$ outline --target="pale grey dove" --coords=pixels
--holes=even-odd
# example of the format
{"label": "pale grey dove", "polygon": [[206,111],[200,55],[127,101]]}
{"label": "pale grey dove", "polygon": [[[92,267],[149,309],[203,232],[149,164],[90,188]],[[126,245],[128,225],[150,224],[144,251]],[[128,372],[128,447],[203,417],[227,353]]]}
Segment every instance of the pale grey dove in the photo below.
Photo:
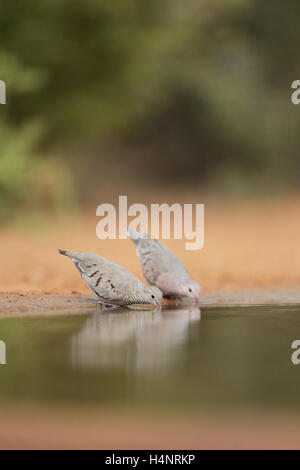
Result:
{"label": "pale grey dove", "polygon": [[71,258],[75,266],[80,273],[82,278],[96,295],[100,303],[106,305],[122,305],[129,306],[139,304],[152,305],[159,307],[162,299],[162,293],[158,288],[146,286],[138,279],[123,267],[100,256],[91,253],[77,252],[72,253],[64,250],[58,250],[58,252]]}
{"label": "pale grey dove", "polygon": [[187,272],[183,264],[174,254],[158,241],[149,239],[147,234],[141,234],[135,230],[128,228],[128,236],[134,241],[141,263],[144,275],[148,283],[159,288],[165,297],[187,297],[194,298],[198,304],[200,292],[200,286],[196,281],[190,280]]}

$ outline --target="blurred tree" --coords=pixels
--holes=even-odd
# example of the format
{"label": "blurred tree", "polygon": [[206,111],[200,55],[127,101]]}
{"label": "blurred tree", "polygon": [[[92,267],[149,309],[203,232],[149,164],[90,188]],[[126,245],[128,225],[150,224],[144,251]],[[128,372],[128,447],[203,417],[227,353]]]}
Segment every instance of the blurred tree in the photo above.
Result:
{"label": "blurred tree", "polygon": [[[46,161],[42,160],[41,155],[38,151],[38,143],[42,135],[42,123],[36,119],[26,119],[17,124],[17,113],[9,99],[5,108],[1,107],[1,111],[5,110],[0,118],[0,139],[1,143],[0,156],[0,220],[4,220],[17,214],[21,214],[27,207],[37,211],[45,210],[50,211],[71,207],[73,203],[72,185],[62,164],[54,163],[50,158]],[[23,67],[16,57],[0,50],[0,59],[3,80],[9,85],[9,95],[16,96],[33,92],[43,86],[44,81],[43,74],[36,70]]]}
{"label": "blurred tree", "polygon": [[[13,142],[20,150],[22,158],[16,156],[9,143],[2,145],[1,156],[9,162],[2,165],[10,175],[14,174],[7,166],[18,167],[25,158],[29,168],[36,166],[45,154],[66,154],[65,162],[78,183],[84,174],[92,183],[104,165],[111,165],[109,145],[118,145],[118,165],[120,176],[129,163],[140,171],[140,179],[147,169],[147,179],[160,183],[207,183],[230,188],[251,185],[269,186],[271,180],[275,187],[279,182],[287,187],[298,186],[300,165],[298,156],[299,136],[299,110],[290,103],[290,83],[296,79],[300,68],[298,23],[300,4],[295,0],[291,0],[284,8],[279,0],[189,0],[183,4],[178,0],[116,0],[109,2],[102,0],[46,0],[42,2],[11,0],[0,5],[0,79],[7,81],[8,104],[1,108],[3,142]],[[7,175],[1,181],[3,201],[13,201],[14,183],[8,191]],[[32,140],[32,125],[42,130]],[[58,174],[63,170],[60,160]],[[30,183],[24,178],[24,188]],[[86,185],[82,192],[90,192]]]}

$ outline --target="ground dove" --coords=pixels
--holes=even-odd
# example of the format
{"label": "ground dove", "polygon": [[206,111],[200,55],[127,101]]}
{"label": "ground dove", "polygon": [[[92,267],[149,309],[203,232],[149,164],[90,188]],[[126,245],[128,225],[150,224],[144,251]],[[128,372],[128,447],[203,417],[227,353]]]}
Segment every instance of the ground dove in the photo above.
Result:
{"label": "ground dove", "polygon": [[128,236],[134,241],[141,263],[144,275],[147,281],[150,285],[157,286],[162,292],[165,297],[188,297],[193,298],[198,302],[200,291],[200,287],[197,282],[190,280],[187,272],[182,262],[170,251],[166,247],[156,240],[149,239],[147,234],[141,234],[135,230],[128,228]]}
{"label": "ground dove", "polygon": [[153,305],[160,308],[162,293],[158,288],[146,286],[138,279],[123,267],[104,258],[95,254],[80,252],[73,253],[62,250],[58,250],[58,252],[71,258],[75,266],[80,273],[82,278],[96,295],[100,303],[106,305],[122,305],[129,306],[138,304]]}

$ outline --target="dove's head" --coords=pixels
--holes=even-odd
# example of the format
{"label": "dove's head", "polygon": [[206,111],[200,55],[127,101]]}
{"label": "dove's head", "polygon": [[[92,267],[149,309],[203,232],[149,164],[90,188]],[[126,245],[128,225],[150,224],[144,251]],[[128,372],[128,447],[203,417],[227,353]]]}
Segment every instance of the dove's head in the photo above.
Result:
{"label": "dove's head", "polygon": [[201,289],[199,284],[195,281],[191,280],[188,280],[180,285],[178,288],[178,294],[181,296],[187,297],[194,298],[197,304],[198,304]]}
{"label": "dove's head", "polygon": [[147,304],[151,304],[155,305],[158,307],[162,306],[161,305],[162,297],[162,293],[159,288],[152,286],[144,286],[143,292],[141,296],[140,303]]}

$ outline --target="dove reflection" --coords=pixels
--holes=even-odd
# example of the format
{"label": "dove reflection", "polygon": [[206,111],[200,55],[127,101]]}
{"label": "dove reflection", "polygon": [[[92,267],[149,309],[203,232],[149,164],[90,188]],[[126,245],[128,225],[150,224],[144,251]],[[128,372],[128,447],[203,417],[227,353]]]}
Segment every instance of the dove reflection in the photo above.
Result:
{"label": "dove reflection", "polygon": [[140,371],[152,369],[157,370],[166,368],[179,361],[181,356],[182,348],[188,338],[189,326],[192,322],[199,322],[201,318],[200,309],[195,307],[183,309],[168,309],[161,311],[144,311],[123,309],[119,308],[109,312],[97,313],[88,318],[82,329],[72,339],[72,358],[73,366],[79,368],[105,368],[118,367]]}

